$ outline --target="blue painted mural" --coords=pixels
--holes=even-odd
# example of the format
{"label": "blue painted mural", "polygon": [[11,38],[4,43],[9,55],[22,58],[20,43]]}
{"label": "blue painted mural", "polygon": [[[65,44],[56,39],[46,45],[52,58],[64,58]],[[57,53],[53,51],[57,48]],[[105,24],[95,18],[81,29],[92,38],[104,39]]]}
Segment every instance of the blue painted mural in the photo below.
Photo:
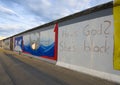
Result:
{"label": "blue painted mural", "polygon": [[27,45],[23,47],[23,49],[24,51],[36,56],[46,56],[53,57],[54,55],[54,43],[48,46],[40,45],[38,48],[38,49],[33,50],[31,46],[32,45]]}
{"label": "blue painted mural", "polygon": [[23,37],[21,36],[19,37],[15,37],[14,50],[17,51],[22,51],[23,43]]}
{"label": "blue painted mural", "polygon": [[46,30],[48,31],[43,31],[39,33],[34,33],[26,35],[23,36],[23,42],[24,40],[23,45],[23,51],[36,56],[46,56],[50,58],[54,57],[54,45],[55,47],[54,38],[54,32],[51,30]]}

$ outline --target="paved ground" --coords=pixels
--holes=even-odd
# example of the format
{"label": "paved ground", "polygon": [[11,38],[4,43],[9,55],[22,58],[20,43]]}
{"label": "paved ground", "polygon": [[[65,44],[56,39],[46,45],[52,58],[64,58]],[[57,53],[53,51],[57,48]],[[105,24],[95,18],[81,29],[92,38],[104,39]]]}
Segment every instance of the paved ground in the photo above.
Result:
{"label": "paved ground", "polygon": [[104,80],[90,76],[77,72],[73,71],[63,68],[60,67],[37,59],[28,57],[27,56],[19,55],[16,54],[12,52],[8,51],[7,51],[0,49],[0,85],[120,85],[120,84],[115,83]]}

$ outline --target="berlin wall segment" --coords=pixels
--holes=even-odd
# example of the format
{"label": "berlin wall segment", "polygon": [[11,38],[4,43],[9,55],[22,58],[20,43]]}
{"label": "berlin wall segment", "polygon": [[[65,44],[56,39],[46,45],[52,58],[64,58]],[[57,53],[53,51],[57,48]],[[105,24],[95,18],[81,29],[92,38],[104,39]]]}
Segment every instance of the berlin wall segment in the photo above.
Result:
{"label": "berlin wall segment", "polygon": [[[14,38],[14,50],[18,51],[19,50],[25,52],[23,53],[28,53],[32,55],[55,60],[59,63],[58,65],[79,71],[84,70],[82,71],[86,71],[86,73],[106,79],[119,82],[120,78],[120,71],[115,70],[113,67],[113,54],[114,44],[113,37],[114,27],[113,20],[114,22],[112,11],[113,9],[110,2],[103,7],[104,5],[95,8],[97,9],[102,8],[101,10],[94,11],[88,14],[86,14],[81,16],[73,17],[77,15],[75,15],[71,16],[74,18],[67,18],[66,20],[62,19],[55,22],[59,23],[59,29],[57,29],[57,36],[54,31],[54,26],[52,21],[52,29],[47,29],[43,31],[34,32],[24,33],[24,35],[16,36]],[[51,27],[51,23],[47,24],[49,28],[50,25]],[[57,40],[58,47],[55,45]],[[58,49],[58,55],[56,54],[57,52]],[[108,8],[106,7],[109,6]],[[60,20],[65,20],[63,21]],[[71,22],[69,23],[66,22]],[[57,50],[54,49],[56,48]]]}

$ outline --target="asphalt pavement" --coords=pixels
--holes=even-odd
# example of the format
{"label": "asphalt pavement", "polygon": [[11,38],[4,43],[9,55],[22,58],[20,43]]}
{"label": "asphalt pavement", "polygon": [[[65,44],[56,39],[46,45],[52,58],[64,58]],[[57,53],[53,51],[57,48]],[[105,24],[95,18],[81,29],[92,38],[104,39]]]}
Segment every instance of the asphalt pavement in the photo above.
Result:
{"label": "asphalt pavement", "polygon": [[74,71],[64,68],[57,66],[54,64],[49,63],[44,61],[42,61],[38,59],[22,55],[23,54],[19,55],[13,52],[1,49],[0,50],[0,85],[120,85],[120,84],[102,79],[98,78],[88,75],[78,72]]}

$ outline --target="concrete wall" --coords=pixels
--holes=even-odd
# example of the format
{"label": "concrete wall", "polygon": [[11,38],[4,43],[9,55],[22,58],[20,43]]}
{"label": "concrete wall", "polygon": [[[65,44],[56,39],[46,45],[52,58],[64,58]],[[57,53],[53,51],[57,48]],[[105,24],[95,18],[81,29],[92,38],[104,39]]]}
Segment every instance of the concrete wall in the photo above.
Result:
{"label": "concrete wall", "polygon": [[10,50],[14,51],[13,50],[13,46],[14,42],[13,44],[13,38],[10,38]]}
{"label": "concrete wall", "polygon": [[85,73],[95,76],[96,76],[110,80],[120,82],[120,71],[114,70],[113,67],[113,47],[114,43],[113,38],[114,29],[113,22],[112,8],[108,9],[107,9],[93,13],[80,17],[64,22],[60,23],[61,26],[59,28],[58,47],[58,60],[57,65],[58,65],[71,69]]}
{"label": "concrete wall", "polygon": [[[16,34],[13,38],[13,47],[14,51],[20,51],[28,55],[45,60],[50,60],[57,61],[57,65],[65,67],[74,70],[88,74],[95,76],[113,81],[120,82],[120,71],[116,70],[113,69],[113,63],[114,43],[114,24],[112,4],[108,2],[108,4],[95,7],[79,13],[74,14],[65,18],[60,19],[41,26],[36,28],[33,30],[26,31],[17,35]],[[55,38],[57,34],[54,33],[54,27],[55,23],[59,23],[58,37],[56,38]],[[55,55],[55,46],[57,42],[54,41],[58,38],[58,60],[57,59]],[[4,41],[4,48],[10,48],[9,43],[9,39],[5,40]]]}
{"label": "concrete wall", "polygon": [[2,40],[0,40],[0,46],[2,49]]}
{"label": "concrete wall", "polygon": [[7,39],[3,41],[4,43],[3,44],[3,48],[9,50],[10,50],[10,39]]}

